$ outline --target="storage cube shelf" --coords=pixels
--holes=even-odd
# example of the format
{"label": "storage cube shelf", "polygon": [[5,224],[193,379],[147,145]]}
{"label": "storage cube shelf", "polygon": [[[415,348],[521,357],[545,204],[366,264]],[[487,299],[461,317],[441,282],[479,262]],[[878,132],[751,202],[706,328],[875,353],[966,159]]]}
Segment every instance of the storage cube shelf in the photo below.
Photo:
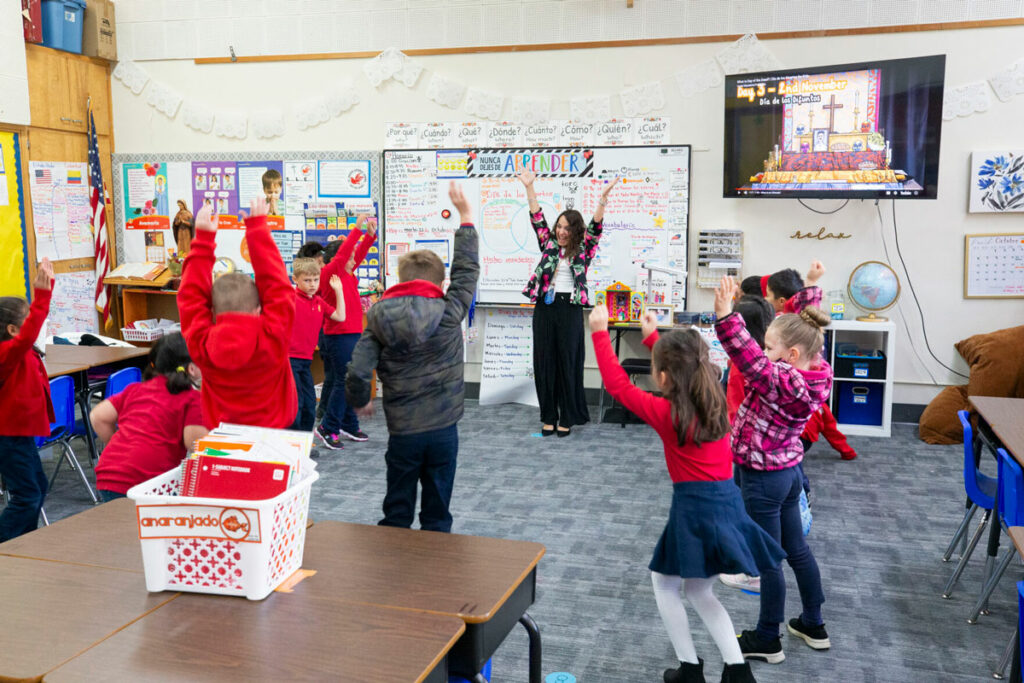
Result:
{"label": "storage cube shelf", "polygon": [[[829,405],[838,422],[839,429],[848,436],[890,436],[893,392],[893,368],[895,324],[891,321],[873,323],[854,320],[833,320],[826,330],[826,346],[823,353],[834,369],[834,383]],[[880,357],[842,353],[843,357],[837,358],[837,350],[844,352],[843,345],[851,345],[858,348],[882,352]]]}

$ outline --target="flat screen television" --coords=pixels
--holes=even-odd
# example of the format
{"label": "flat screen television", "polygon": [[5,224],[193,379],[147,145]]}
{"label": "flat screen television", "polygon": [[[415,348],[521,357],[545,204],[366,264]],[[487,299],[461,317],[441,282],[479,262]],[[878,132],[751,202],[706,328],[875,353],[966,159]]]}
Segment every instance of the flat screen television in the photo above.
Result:
{"label": "flat screen television", "polygon": [[941,133],[945,55],[730,75],[725,77],[724,197],[934,199],[937,195],[940,137]]}

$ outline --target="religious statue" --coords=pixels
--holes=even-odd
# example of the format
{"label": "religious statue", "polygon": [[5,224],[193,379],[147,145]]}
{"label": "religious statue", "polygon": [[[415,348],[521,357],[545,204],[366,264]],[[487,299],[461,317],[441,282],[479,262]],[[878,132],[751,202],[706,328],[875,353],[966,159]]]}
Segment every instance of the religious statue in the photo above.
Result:
{"label": "religious statue", "polygon": [[177,202],[179,209],[173,220],[173,232],[178,254],[182,257],[189,252],[191,240],[195,234],[195,230],[193,216],[192,212],[188,210],[185,200],[178,200]]}

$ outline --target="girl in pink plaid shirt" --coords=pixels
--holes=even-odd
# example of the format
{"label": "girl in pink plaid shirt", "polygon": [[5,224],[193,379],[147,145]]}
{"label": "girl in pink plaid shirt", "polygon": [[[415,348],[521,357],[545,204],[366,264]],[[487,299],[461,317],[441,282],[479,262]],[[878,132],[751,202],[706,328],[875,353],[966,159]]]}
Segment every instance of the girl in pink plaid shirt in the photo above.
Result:
{"label": "girl in pink plaid shirt", "polygon": [[[724,277],[715,292],[716,332],[737,371],[741,372],[748,388],[731,430],[734,462],[739,466],[742,496],[749,516],[783,546],[799,587],[803,612],[788,622],[788,631],[816,650],[831,647],[820,611],[824,598],[818,565],[804,537],[798,502],[803,482],[798,466],[804,455],[800,437],[809,419],[830,396],[833,369],[819,356],[823,343],[822,328],[828,324],[829,316],[820,309],[821,289],[813,285],[800,290],[789,300],[795,313],[784,314],[775,319],[766,331],[764,350],[752,339],[739,315],[732,314],[732,301],[738,287],[732,277]],[[756,629],[743,631],[739,639],[744,656],[777,664],[785,659],[778,630],[784,618],[785,584],[781,566],[761,574],[760,613]],[[815,283],[825,271],[821,263],[815,260],[807,277]]]}

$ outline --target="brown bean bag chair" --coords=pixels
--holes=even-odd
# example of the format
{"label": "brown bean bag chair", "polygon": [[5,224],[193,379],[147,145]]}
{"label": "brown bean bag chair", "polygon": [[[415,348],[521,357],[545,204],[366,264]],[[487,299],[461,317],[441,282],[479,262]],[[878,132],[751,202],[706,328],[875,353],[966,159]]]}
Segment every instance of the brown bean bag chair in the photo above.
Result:
{"label": "brown bean bag chair", "polygon": [[959,410],[969,409],[968,396],[991,396],[1024,398],[1024,325],[983,334],[975,335],[957,343],[955,347],[970,368],[968,385],[947,387],[934,398],[922,414],[919,424],[919,436],[925,442],[935,444],[953,444],[962,442],[962,429],[956,414]]}

